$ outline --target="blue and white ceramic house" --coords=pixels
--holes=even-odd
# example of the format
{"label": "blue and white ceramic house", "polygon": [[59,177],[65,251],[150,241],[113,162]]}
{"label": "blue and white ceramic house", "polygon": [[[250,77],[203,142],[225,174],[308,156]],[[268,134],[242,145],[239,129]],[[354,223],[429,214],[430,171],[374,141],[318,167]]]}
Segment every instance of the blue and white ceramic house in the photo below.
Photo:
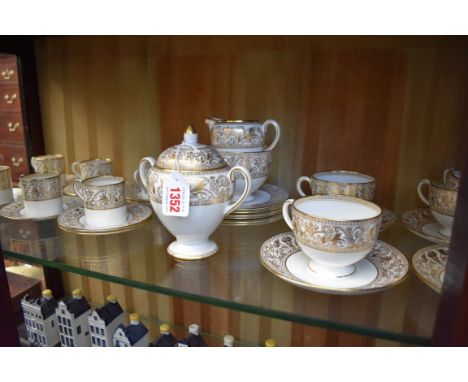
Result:
{"label": "blue and white ceramic house", "polygon": [[140,321],[140,316],[136,313],[132,313],[130,316],[130,324],[126,327],[121,324],[119,325],[114,333],[113,338],[113,342],[115,347],[145,347],[149,346],[149,335],[148,330]]}
{"label": "blue and white ceramic house", "polygon": [[90,346],[90,339],[88,319],[91,312],[91,307],[83,295],[80,289],[73,290],[73,297],[64,297],[58,304],[56,311],[61,345],[67,347],[79,347]]}
{"label": "blue and white ceramic house", "polygon": [[115,296],[108,295],[106,304],[92,311],[91,315],[88,318],[91,340],[91,345],[94,347],[100,347],[113,346],[113,335],[118,326],[124,324],[124,313]]}
{"label": "blue and white ceramic house", "polygon": [[42,291],[42,298],[32,298],[27,295],[23,297],[21,303],[29,342],[34,346],[46,347],[58,345],[59,341],[58,327],[55,310],[58,304],[54,298],[50,289],[46,289]]}

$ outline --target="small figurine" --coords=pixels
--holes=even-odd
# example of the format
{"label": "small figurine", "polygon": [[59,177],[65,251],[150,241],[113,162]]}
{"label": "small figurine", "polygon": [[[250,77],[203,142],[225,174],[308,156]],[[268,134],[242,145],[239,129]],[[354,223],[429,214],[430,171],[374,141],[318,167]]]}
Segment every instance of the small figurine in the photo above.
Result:
{"label": "small figurine", "polygon": [[113,347],[113,335],[118,326],[124,324],[124,313],[115,296],[108,295],[106,304],[92,311],[88,318],[89,328],[90,326],[91,345],[94,347]]}
{"label": "small figurine", "polygon": [[90,339],[88,317],[91,312],[91,307],[83,295],[81,289],[76,289],[72,292],[73,297],[64,297],[58,304],[56,311],[61,345],[67,347],[77,347],[90,346]]}
{"label": "small figurine", "polygon": [[160,336],[149,346],[160,347],[173,347],[177,345],[177,340],[175,336],[170,332],[170,326],[167,324],[164,324],[160,325]]}
{"label": "small figurine", "polygon": [[224,347],[234,347],[234,337],[231,335],[226,335],[224,338]]}
{"label": "small figurine", "polygon": [[29,341],[33,346],[46,347],[55,346],[59,344],[59,336],[55,310],[58,304],[54,298],[50,289],[46,289],[42,291],[42,298],[32,298],[27,295],[24,296],[21,302],[23,311],[24,319]]}
{"label": "small figurine", "polygon": [[189,332],[188,336],[184,339],[178,342],[177,345],[179,347],[205,347],[207,346],[205,342],[201,336],[199,332],[199,326],[195,324],[191,324],[188,328]]}
{"label": "small figurine", "polygon": [[130,325],[126,327],[122,324],[119,324],[116,330],[113,335],[113,343],[115,347],[144,347],[149,346],[149,337],[148,330],[140,321],[140,316],[136,313],[132,313],[130,316]]}

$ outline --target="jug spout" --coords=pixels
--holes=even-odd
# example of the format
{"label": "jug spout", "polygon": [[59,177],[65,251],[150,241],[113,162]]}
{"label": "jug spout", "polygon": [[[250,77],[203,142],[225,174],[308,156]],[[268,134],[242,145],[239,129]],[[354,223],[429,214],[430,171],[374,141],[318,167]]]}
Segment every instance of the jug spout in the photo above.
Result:
{"label": "jug spout", "polygon": [[210,130],[211,130],[215,123],[222,120],[221,118],[213,117],[209,117],[205,119],[205,122],[208,126]]}

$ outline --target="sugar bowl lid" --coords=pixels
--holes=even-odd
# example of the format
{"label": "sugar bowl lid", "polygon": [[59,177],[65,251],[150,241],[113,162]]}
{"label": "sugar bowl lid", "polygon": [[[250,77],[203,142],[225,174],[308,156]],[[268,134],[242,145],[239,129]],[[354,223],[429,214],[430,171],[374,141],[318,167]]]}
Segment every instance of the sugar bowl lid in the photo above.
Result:
{"label": "sugar bowl lid", "polygon": [[156,168],[163,170],[177,171],[181,173],[200,173],[227,168],[227,164],[217,150],[210,146],[198,143],[198,134],[195,133],[192,126],[188,126],[184,134],[184,141],[180,144],[166,149],[158,158],[156,164]]}

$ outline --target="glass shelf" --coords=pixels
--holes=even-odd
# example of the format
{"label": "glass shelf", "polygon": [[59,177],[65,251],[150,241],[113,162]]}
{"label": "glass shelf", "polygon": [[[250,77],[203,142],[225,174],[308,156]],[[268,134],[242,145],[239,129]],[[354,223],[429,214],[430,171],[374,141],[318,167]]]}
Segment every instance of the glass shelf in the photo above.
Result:
{"label": "glass shelf", "polygon": [[[220,249],[216,255],[203,261],[185,262],[175,260],[167,254],[166,247],[174,239],[154,216],[148,224],[134,231],[107,236],[77,235],[61,231],[55,221],[37,222],[1,221],[1,244],[5,256],[131,287],[208,304],[283,320],[418,345],[429,345],[440,296],[420,281],[410,269],[408,278],[400,285],[382,292],[359,296],[336,296],[307,291],[291,285],[278,278],[262,267],[258,258],[259,249],[264,241],[275,234],[289,231],[283,220],[263,225],[235,226],[221,225],[213,236]],[[416,250],[432,244],[406,231],[400,224],[396,223],[390,230],[381,234],[380,238],[401,250],[409,259]]]}

